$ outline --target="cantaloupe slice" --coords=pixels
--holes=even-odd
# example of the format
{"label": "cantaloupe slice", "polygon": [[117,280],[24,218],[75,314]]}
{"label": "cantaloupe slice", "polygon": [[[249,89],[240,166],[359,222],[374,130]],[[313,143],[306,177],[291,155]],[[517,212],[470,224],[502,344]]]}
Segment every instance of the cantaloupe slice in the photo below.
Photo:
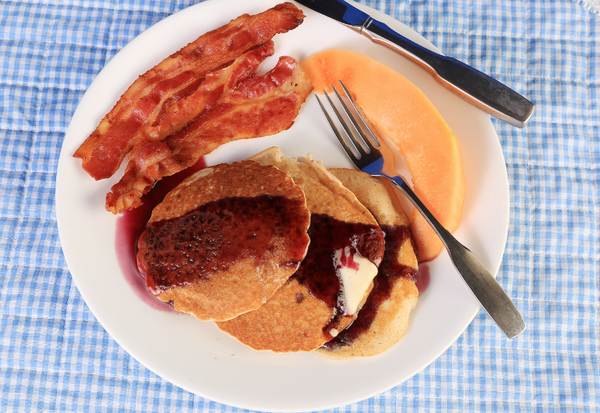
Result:
{"label": "cantaloupe slice", "polygon": [[[301,65],[311,80],[315,89],[319,94],[324,89],[331,91],[331,84],[339,85],[338,81],[342,80],[372,123],[395,144],[401,153],[412,176],[413,190],[439,221],[451,232],[459,227],[465,195],[465,184],[463,164],[458,140],[438,111],[424,93],[406,78],[390,68],[367,56],[353,51],[337,49],[330,49],[308,57]],[[411,214],[411,230],[416,243],[420,262],[431,260],[441,252],[443,246],[438,237],[416,208]]]}

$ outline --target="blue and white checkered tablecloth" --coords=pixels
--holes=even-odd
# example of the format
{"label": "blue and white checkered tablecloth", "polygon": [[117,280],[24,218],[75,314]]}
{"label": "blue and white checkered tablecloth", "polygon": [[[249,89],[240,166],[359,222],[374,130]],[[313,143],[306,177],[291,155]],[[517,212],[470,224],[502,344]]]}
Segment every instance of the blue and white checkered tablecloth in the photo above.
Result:
{"label": "blue and white checkered tablecloth", "polygon": [[[570,0],[468,0],[360,0],[410,25],[443,51],[507,83],[537,104],[537,111],[529,126],[521,130],[494,120],[506,160],[511,194],[510,227],[506,249],[498,277],[524,314],[529,329],[513,341],[503,339],[482,310],[461,337],[435,362],[401,385],[368,400],[336,409],[340,411],[429,411],[592,412],[600,410],[600,17],[582,3]],[[57,230],[54,189],[60,147],[75,108],[96,75],[119,50],[146,28],[197,0],[0,0],[0,349],[0,412],[101,411],[237,411],[178,388],[143,367],[115,343],[91,314],[73,282],[63,256]]]}

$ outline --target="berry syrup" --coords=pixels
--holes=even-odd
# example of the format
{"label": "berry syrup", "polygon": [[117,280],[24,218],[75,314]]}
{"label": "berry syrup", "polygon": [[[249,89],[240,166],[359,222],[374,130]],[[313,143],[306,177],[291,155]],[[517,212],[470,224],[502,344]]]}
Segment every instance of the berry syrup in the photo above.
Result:
{"label": "berry syrup", "polygon": [[144,278],[139,271],[137,265],[137,240],[145,228],[155,206],[159,204],[167,194],[187,177],[206,167],[205,159],[201,158],[195,165],[172,176],[166,177],[159,181],[142,199],[143,204],[136,209],[124,211],[118,216],[116,225],[115,250],[118,262],[125,280],[140,299],[151,307],[157,310],[176,313],[171,304],[160,301],[148,292]]}

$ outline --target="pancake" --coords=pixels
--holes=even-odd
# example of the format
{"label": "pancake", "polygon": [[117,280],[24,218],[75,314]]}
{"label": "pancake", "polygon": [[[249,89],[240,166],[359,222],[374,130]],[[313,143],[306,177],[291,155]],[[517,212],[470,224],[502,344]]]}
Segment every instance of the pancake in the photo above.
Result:
{"label": "pancake", "polygon": [[410,312],[417,303],[419,293],[415,284],[418,264],[410,234],[408,218],[401,207],[395,191],[386,179],[373,177],[360,171],[345,169],[330,169],[331,173],[337,177],[373,214],[384,231],[386,242],[384,258],[374,282],[374,287],[353,324],[343,331],[335,338],[316,351],[319,355],[334,359],[343,359],[372,356],[381,353],[399,341],[408,328]]}
{"label": "pancake", "polygon": [[249,160],[230,164],[222,164],[204,169],[187,178],[164,198],[163,202],[156,206],[148,223],[138,242],[138,266],[145,277],[147,289],[160,300],[173,303],[175,310],[191,314],[203,321],[227,320],[260,307],[294,274],[306,254],[309,241],[307,231],[310,221],[310,214],[303,191],[290,177],[275,167],[262,165],[254,161]]}
{"label": "pancake", "polygon": [[[216,322],[217,327],[255,350],[269,350],[275,352],[289,352],[312,351],[320,347],[348,326],[354,319],[372,287],[372,281],[383,256],[383,235],[373,216],[342,183],[319,162],[314,161],[311,157],[294,159],[286,157],[278,148],[270,148],[250,158],[264,165],[272,165],[289,175],[304,192],[311,215],[311,224],[309,231],[311,242],[307,255],[294,276],[264,305],[258,309],[224,322]],[[354,264],[354,276],[347,276],[345,271]]]}

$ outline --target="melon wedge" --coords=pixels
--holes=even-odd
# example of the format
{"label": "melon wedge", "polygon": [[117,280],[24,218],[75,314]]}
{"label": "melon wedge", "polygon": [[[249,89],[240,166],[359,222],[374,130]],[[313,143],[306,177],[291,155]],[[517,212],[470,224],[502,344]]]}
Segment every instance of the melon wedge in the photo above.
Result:
{"label": "melon wedge", "polygon": [[[367,56],[353,51],[337,49],[330,49],[308,57],[301,65],[311,80],[316,91],[322,93],[323,88],[331,92],[331,86],[342,80],[372,123],[395,144],[402,155],[412,176],[413,190],[439,221],[452,233],[459,227],[465,195],[465,182],[463,164],[458,140],[438,111],[424,93],[406,78],[390,68]],[[411,229],[417,248],[419,262],[430,261],[442,251],[443,244],[416,208],[410,216]]]}

